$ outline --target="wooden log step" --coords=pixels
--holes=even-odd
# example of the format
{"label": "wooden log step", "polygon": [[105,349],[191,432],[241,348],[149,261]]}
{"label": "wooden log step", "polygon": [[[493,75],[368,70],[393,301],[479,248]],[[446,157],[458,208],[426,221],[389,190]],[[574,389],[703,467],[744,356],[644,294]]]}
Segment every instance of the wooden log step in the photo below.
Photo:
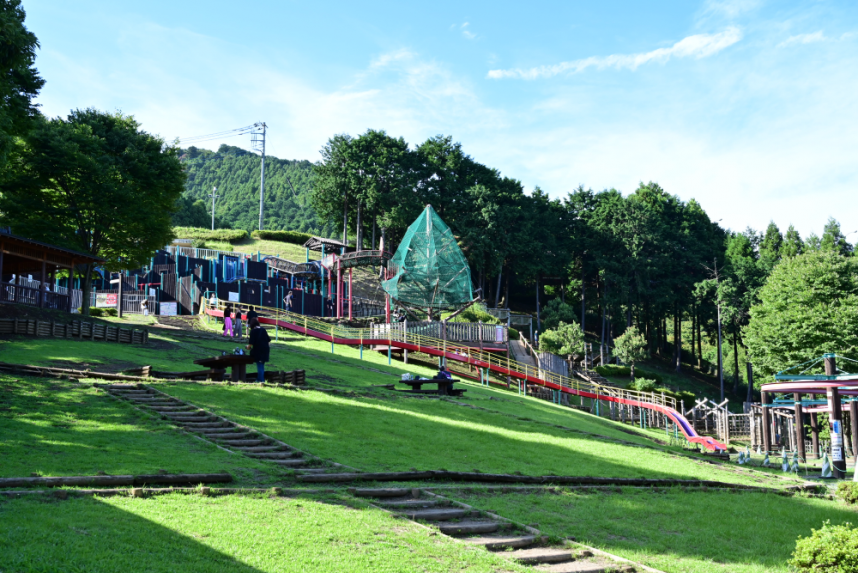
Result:
{"label": "wooden log step", "polygon": [[330,468],[299,468],[294,471],[297,473],[303,474],[322,473],[326,472]]}
{"label": "wooden log step", "polygon": [[427,521],[447,521],[455,519],[460,519],[466,517],[471,512],[467,510],[455,508],[431,508],[427,509],[410,509],[398,512],[399,513],[406,516],[411,519]]}
{"label": "wooden log step", "polygon": [[392,508],[427,508],[439,506],[441,504],[437,501],[433,501],[426,499],[408,499],[404,500],[382,500],[375,502],[379,505]]}
{"label": "wooden log step", "polygon": [[242,452],[249,457],[260,459],[285,459],[296,458],[300,457],[300,454],[296,452],[291,451],[275,452]]}
{"label": "wooden log step", "polygon": [[443,534],[454,536],[461,535],[487,533],[492,533],[499,530],[505,525],[494,521],[486,520],[463,520],[463,521],[447,523],[439,523],[438,527]]}
{"label": "wooden log step", "polygon": [[276,464],[283,466],[292,467],[296,467],[308,464],[307,460],[300,458],[295,459],[286,459],[264,460],[265,461],[269,461]]}
{"label": "wooden log step", "polygon": [[264,445],[267,441],[263,440],[243,439],[241,440],[230,441],[222,440],[218,440],[223,444],[230,447],[235,446],[257,446]]}
{"label": "wooden log step", "polygon": [[[415,480],[431,479],[435,476],[435,472],[429,471],[423,472],[396,472],[374,473],[350,473],[328,474],[317,476],[298,476],[298,481],[317,482],[338,482],[361,481],[392,481]],[[407,490],[409,494],[411,490]]]}
{"label": "wooden log step", "polygon": [[574,560],[572,554],[569,550],[549,548],[528,548],[526,549],[519,549],[509,552],[505,552],[503,556],[512,558],[523,564],[539,564],[562,563]]}
{"label": "wooden log step", "polygon": [[251,453],[252,452],[264,452],[285,451],[289,451],[285,446],[279,445],[274,444],[274,445],[259,446],[243,447],[236,447],[232,446],[232,449],[236,451]]}
{"label": "wooden log step", "polygon": [[495,551],[507,549],[516,549],[532,545],[536,540],[536,536],[531,535],[525,536],[510,536],[498,535],[496,536],[486,536],[468,537],[462,538],[462,541],[471,544],[480,545],[491,551]]}
{"label": "wooden log step", "polygon": [[165,474],[143,475],[91,476],[43,477],[17,478],[0,478],[0,487],[37,487],[80,486],[112,486],[154,484],[188,484],[192,485],[200,483],[219,483],[232,481],[232,475],[225,473],[217,474]]}
{"label": "wooden log step", "polygon": [[216,441],[231,442],[238,440],[258,439],[256,433],[252,432],[241,432],[237,431],[235,432],[227,433],[223,432],[213,433],[204,433],[205,437]]}
{"label": "wooden log step", "polygon": [[212,422],[203,422],[199,423],[193,422],[186,422],[180,423],[181,426],[188,429],[196,431],[207,429],[213,429],[218,428],[222,429],[235,427],[233,423],[222,421],[216,421]]}
{"label": "wooden log step", "polygon": [[187,412],[189,407],[183,406],[148,406],[149,409],[155,412],[166,414],[175,413]]}
{"label": "wooden log step", "polygon": [[216,421],[217,418],[204,412],[173,413],[169,412],[162,414],[165,416],[175,421],[188,422],[197,422]]}
{"label": "wooden log step", "polygon": [[367,497],[386,498],[410,496],[412,493],[412,489],[408,488],[356,488],[348,490],[356,497]]}

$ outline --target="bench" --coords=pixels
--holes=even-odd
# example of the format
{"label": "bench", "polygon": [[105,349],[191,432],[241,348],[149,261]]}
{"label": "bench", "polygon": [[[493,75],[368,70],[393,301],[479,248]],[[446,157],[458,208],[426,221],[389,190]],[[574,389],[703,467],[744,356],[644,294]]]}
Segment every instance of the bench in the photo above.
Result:
{"label": "bench", "polygon": [[[444,379],[432,378],[434,379],[416,380],[399,380],[400,383],[411,386],[411,390],[407,390],[404,392],[422,394],[431,394],[447,396],[455,396],[460,397],[467,391],[464,389],[453,388],[454,383],[460,381],[453,379]],[[431,390],[423,390],[422,386],[426,384],[435,384],[437,389]]]}
{"label": "bench", "polygon": [[242,382],[246,381],[246,366],[254,363],[254,359],[247,355],[236,355],[230,354],[216,357],[195,360],[194,363],[209,368],[209,376],[211,380],[222,380],[226,369],[230,368],[230,380],[234,382]]}

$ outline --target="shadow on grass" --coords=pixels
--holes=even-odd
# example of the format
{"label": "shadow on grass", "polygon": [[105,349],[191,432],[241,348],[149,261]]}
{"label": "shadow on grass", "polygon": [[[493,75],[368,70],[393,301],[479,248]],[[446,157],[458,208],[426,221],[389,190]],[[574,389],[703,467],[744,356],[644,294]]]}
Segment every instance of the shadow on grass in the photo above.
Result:
{"label": "shadow on grass", "polygon": [[342,398],[314,392],[288,393],[276,389],[191,385],[168,386],[165,391],[262,431],[315,454],[366,471],[398,471],[412,468],[513,473],[624,477],[703,479],[753,483],[748,474],[736,474],[651,450],[593,440],[577,434],[488,412],[464,408],[436,400],[408,400],[382,401],[358,398]]}
{"label": "shadow on grass", "polygon": [[[260,573],[259,569],[247,565],[226,554],[207,546],[198,540],[207,537],[203,526],[189,536],[96,498],[56,501],[13,500],[0,503],[0,570],[36,572],[71,571],[85,571],[210,572]],[[133,500],[140,504],[151,504],[152,500]]]}

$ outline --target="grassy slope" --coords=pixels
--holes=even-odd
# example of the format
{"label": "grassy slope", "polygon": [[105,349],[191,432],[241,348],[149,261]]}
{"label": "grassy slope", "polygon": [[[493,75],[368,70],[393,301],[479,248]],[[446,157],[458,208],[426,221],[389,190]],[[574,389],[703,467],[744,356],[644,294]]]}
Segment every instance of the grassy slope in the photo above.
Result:
{"label": "grassy slope", "polygon": [[230,454],[198,439],[180,433],[164,422],[147,416],[88,385],[64,381],[27,378],[14,378],[0,374],[0,477],[25,477],[35,473],[46,476],[93,475],[101,471],[111,475],[155,473],[162,469],[170,473],[203,473],[228,471],[242,484],[271,483],[281,471],[267,464]]}
{"label": "grassy slope", "polygon": [[[333,357],[326,343],[289,335],[272,350],[272,369],[304,368],[312,385],[360,390],[365,396],[347,398],[318,393],[294,393],[272,388],[228,388],[206,385],[173,385],[168,392],[275,436],[301,449],[365,470],[406,470],[410,468],[493,471],[532,474],[597,475],[621,477],[666,477],[712,479],[744,483],[760,483],[761,477],[734,469],[727,471],[649,449],[638,448],[553,427],[553,423],[612,438],[647,444],[645,437],[624,433],[620,425],[540,400],[522,399],[509,392],[469,385],[468,402],[492,411],[475,410],[444,401],[407,399],[371,385],[392,383],[403,368],[384,365],[386,357],[365,350],[363,362],[357,360],[358,350],[339,347]],[[11,362],[73,361],[75,357],[86,356],[89,364],[150,365],[166,369],[189,369],[193,359],[237,346],[237,341],[192,341],[159,334],[160,349],[82,341],[71,342],[55,339],[21,339],[5,351]],[[407,370],[425,375],[430,373],[429,368],[410,365]]]}
{"label": "grassy slope", "polygon": [[387,512],[375,509],[355,509],[338,504],[336,499],[269,499],[240,496],[214,498],[174,495],[145,499],[123,498],[75,499],[59,502],[27,500],[0,501],[0,571],[127,571],[204,573],[346,572],[463,571],[474,573],[525,570],[497,556],[437,535],[412,523],[397,520]]}
{"label": "grassy slope", "polygon": [[573,536],[579,541],[670,573],[754,573],[791,571],[786,564],[798,535],[809,536],[812,528],[819,528],[826,519],[836,524],[858,520],[857,510],[832,501],[799,497],[782,497],[763,494],[715,492],[655,492],[628,488],[621,491],[596,493],[564,490],[555,495],[541,494],[449,494],[454,498],[483,509],[492,509],[511,519],[525,523],[537,523],[543,532],[556,536]]}

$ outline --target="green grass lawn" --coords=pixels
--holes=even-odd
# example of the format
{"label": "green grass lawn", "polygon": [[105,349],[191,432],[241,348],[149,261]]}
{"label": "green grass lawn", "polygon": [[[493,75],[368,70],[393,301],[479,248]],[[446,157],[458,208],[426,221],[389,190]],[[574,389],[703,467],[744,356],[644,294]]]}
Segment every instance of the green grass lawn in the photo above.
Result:
{"label": "green grass lawn", "polygon": [[143,499],[121,497],[73,499],[62,501],[18,500],[0,501],[0,571],[52,572],[57,571],[178,573],[385,572],[518,572],[526,569],[484,550],[462,544],[377,509],[359,509],[340,504],[336,498],[267,499],[260,496],[232,496],[208,498],[197,496],[172,495]]}
{"label": "green grass lawn", "polygon": [[[420,469],[470,470],[592,476],[710,479],[751,484],[777,485],[785,482],[732,467],[727,470],[681,458],[667,452],[628,446],[611,440],[621,440],[651,446],[653,442],[617,423],[532,398],[522,398],[511,392],[469,384],[466,402],[490,411],[476,410],[440,400],[403,398],[391,391],[371,386],[392,383],[403,370],[429,376],[434,371],[426,366],[396,364],[388,366],[386,356],[365,350],[361,361],[357,349],[336,346],[332,355],[329,343],[288,334],[272,346],[271,369],[305,369],[311,386],[356,390],[362,396],[344,397],[320,393],[296,393],[275,389],[182,384],[169,386],[168,392],[277,437],[294,446],[329,459],[368,471]],[[150,364],[160,369],[177,370],[192,368],[192,359],[215,354],[240,344],[231,340],[192,340],[161,331],[147,347],[84,341],[20,338],[0,341],[0,347],[10,362],[62,365],[85,359],[88,364],[109,366],[113,369]],[[581,432],[598,434],[608,440],[595,440]],[[554,427],[555,423],[580,431],[574,432]]]}
{"label": "green grass lawn", "polygon": [[171,473],[211,473],[226,471],[232,474],[239,484],[249,485],[275,483],[283,471],[269,464],[226,452],[174,429],[166,423],[147,416],[88,385],[65,381],[0,375],[0,477],[27,477],[35,473],[45,476],[94,475],[99,472],[110,474],[153,474],[161,470]]}
{"label": "green grass lawn", "polygon": [[556,537],[574,536],[578,541],[670,573],[762,573],[791,571],[787,564],[798,536],[807,536],[827,520],[835,524],[858,521],[858,511],[836,502],[804,497],[782,497],[768,494],[716,492],[684,492],[678,489],[665,492],[625,488],[619,491],[594,493],[560,489],[557,494],[502,494],[439,492],[484,510],[492,510],[521,523],[536,523],[542,532]]}

